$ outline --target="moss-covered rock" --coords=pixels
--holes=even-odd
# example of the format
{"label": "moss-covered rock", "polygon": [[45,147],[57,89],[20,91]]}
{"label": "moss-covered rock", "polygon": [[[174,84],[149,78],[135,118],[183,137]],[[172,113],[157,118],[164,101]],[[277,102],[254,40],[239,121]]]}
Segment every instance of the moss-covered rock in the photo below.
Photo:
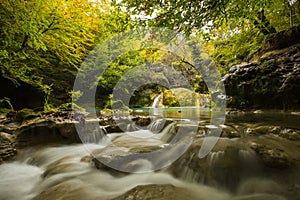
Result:
{"label": "moss-covered rock", "polygon": [[17,112],[15,116],[14,117],[14,121],[22,123],[20,122],[23,122],[25,120],[29,120],[35,118],[39,116],[40,115],[36,113],[31,109],[25,108]]}

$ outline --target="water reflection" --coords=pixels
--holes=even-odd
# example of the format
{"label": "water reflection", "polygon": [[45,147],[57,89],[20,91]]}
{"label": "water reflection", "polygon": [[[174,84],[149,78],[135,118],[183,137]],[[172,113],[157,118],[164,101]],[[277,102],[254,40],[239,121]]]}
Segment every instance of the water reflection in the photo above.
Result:
{"label": "water reflection", "polygon": [[205,108],[191,107],[187,108],[181,107],[175,107],[171,108],[133,108],[132,111],[133,109],[132,115],[147,116],[158,116],[166,118],[172,118],[179,119],[177,118],[186,119],[199,119],[197,118],[206,119],[210,119],[212,114],[212,110]]}

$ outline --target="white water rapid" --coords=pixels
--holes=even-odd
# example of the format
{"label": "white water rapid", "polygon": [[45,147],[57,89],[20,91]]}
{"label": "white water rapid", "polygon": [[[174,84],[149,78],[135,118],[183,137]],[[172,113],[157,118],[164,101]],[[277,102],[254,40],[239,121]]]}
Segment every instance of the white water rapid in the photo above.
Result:
{"label": "white water rapid", "polygon": [[[180,165],[184,165],[183,170],[177,172],[179,178],[175,178],[172,174],[171,170],[167,168],[154,172],[134,174],[114,174],[114,170],[102,168],[97,169],[95,163],[89,153],[92,151],[103,151],[106,147],[96,144],[82,144],[58,146],[51,146],[39,148],[35,147],[25,149],[21,151],[15,161],[6,163],[0,165],[0,200],[108,200],[116,198],[120,200],[118,197],[138,186],[153,184],[157,185],[157,189],[162,185],[167,184],[175,186],[174,193],[182,191],[190,195],[185,197],[179,197],[184,200],[285,200],[285,198],[275,193],[281,189],[279,185],[273,181],[261,179],[251,179],[242,181],[240,185],[235,193],[214,185],[204,185],[204,179],[213,178],[219,169],[230,164],[225,157],[224,151],[212,152],[206,160],[200,161],[208,163],[203,165],[211,169],[209,173],[199,171],[195,172],[195,168],[191,168],[196,158],[195,153],[187,159],[182,159]],[[175,132],[176,121],[165,126],[159,133],[155,132],[163,121],[158,121],[150,125],[148,130],[139,130],[128,133],[118,133],[108,134],[111,140],[116,144],[123,145],[123,149],[129,149],[151,147],[160,147],[167,144],[171,135]],[[236,155],[233,150],[232,153],[243,163],[246,163],[242,160],[256,159],[253,151],[238,151]],[[113,154],[108,148],[109,157]],[[143,194],[152,195],[146,191]],[[161,198],[164,200],[169,198]]]}

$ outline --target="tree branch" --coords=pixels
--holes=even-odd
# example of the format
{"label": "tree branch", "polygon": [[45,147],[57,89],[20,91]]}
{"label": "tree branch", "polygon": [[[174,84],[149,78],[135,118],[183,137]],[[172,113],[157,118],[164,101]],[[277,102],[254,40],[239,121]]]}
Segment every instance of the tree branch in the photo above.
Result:
{"label": "tree branch", "polygon": [[51,28],[53,25],[56,19],[55,20],[55,16],[53,19],[46,29],[41,32],[41,34],[43,34],[50,30],[55,30],[60,29],[58,28],[53,28],[51,29]]}

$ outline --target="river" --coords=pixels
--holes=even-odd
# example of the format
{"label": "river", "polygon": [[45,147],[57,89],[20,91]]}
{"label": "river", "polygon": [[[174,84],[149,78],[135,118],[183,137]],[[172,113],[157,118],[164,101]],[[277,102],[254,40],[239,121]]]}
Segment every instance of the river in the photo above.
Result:
{"label": "river", "polygon": [[[173,109],[160,111],[160,117],[152,116],[150,124],[144,127],[135,126],[122,133],[104,133],[106,140],[84,142],[84,144],[54,145],[27,147],[19,151],[18,156],[12,161],[0,165],[0,200],[39,200],[50,199],[74,200],[143,199],[163,199],[236,200],[278,200],[290,199],[295,200],[300,199],[300,154],[299,132],[300,128],[298,113],[264,112],[230,114],[226,116],[226,122],[221,128],[211,124],[212,114],[207,110],[201,110]],[[212,150],[203,158],[199,157],[199,150],[206,140],[215,140],[214,136],[209,136],[215,129],[222,130],[221,134]],[[150,111],[134,111],[139,116],[146,115]]]}

